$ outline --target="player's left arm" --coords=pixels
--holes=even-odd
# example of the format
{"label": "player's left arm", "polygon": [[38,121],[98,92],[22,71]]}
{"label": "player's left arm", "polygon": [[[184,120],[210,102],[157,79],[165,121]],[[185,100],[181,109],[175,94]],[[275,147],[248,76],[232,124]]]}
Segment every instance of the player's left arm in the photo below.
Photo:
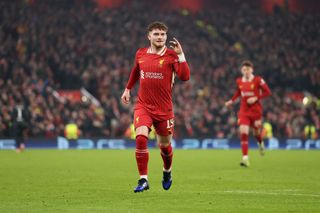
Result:
{"label": "player's left arm", "polygon": [[182,47],[179,41],[175,38],[173,38],[173,41],[170,41],[170,46],[176,53],[178,57],[178,62],[180,63],[174,63],[174,69],[178,76],[180,80],[184,81],[188,81],[190,77],[190,69],[188,63],[186,62],[185,55],[184,55]]}
{"label": "player's left arm", "polygon": [[250,104],[252,104],[266,97],[271,95],[271,92],[268,86],[263,79],[263,78],[258,77],[258,82],[257,82],[258,84],[259,92],[262,91],[262,93],[261,93],[256,96],[251,97],[247,99],[247,103]]}
{"label": "player's left arm", "polygon": [[260,78],[259,86],[261,89],[262,93],[257,97],[258,99],[259,100],[260,100],[271,95],[271,91],[269,87],[265,82],[264,79]]}

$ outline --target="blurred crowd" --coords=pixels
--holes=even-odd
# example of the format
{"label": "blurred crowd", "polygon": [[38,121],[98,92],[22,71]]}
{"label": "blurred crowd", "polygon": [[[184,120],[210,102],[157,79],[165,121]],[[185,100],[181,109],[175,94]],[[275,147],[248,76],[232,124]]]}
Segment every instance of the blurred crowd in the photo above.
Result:
{"label": "blurred crowd", "polygon": [[[191,80],[185,84],[177,80],[173,90],[175,110],[175,137],[237,137],[237,115],[238,105],[231,110],[224,107],[224,102],[230,99],[235,89],[235,80],[240,75],[239,66],[242,60],[249,59],[255,64],[255,74],[262,76],[273,92],[272,96],[263,101],[264,111],[264,119],[272,124],[275,137],[299,137],[303,135],[304,126],[311,123],[319,130],[320,105],[316,97],[320,98],[320,51],[319,47],[320,21],[320,14],[294,14],[284,10],[278,10],[271,14],[266,14],[243,3],[231,10],[222,9],[206,10],[194,13],[184,10],[160,10],[149,3],[137,2],[116,8],[100,10],[90,1],[50,1],[29,3],[33,1],[0,1],[0,12],[0,137],[11,137],[12,112],[18,101],[22,101],[29,114],[28,119],[29,137],[55,137],[63,134],[65,125],[71,122],[77,124],[83,137],[123,137],[132,121],[134,99],[128,107],[120,103],[120,98],[129,76],[137,48],[147,46],[146,27],[152,21],[161,20],[169,26],[169,41],[174,36],[181,42],[188,62],[191,68]],[[62,101],[55,91],[84,88],[100,101],[99,107],[89,101],[84,102]],[[306,93],[312,98],[305,104],[288,96],[292,92]],[[136,86],[131,97],[136,97]]]}

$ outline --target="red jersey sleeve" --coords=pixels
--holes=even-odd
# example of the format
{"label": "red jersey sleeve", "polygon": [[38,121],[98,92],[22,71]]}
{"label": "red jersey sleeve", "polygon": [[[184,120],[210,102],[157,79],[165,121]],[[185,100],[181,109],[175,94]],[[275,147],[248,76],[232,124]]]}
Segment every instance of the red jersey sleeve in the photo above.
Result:
{"label": "red jersey sleeve", "polygon": [[140,70],[138,61],[139,53],[139,49],[136,53],[134,64],[134,66],[131,70],[130,76],[127,84],[126,88],[130,90],[139,79],[140,77]]}
{"label": "red jersey sleeve", "polygon": [[262,93],[260,93],[260,95],[258,97],[259,101],[260,100],[271,95],[271,91],[270,89],[263,79],[263,78],[260,77],[258,80],[259,86],[261,89]]}
{"label": "red jersey sleeve", "polygon": [[190,69],[188,64],[185,60],[184,62],[179,62],[179,59],[177,54],[172,49],[170,52],[170,56],[171,54],[173,58],[173,67],[175,72],[180,80],[184,81],[188,81],[190,78]]}
{"label": "red jersey sleeve", "polygon": [[183,81],[188,81],[190,78],[190,69],[187,62],[176,62],[178,63],[174,63],[174,69],[177,74],[178,78]]}
{"label": "red jersey sleeve", "polygon": [[239,82],[239,80],[238,78],[236,82],[237,86],[236,91],[235,90],[234,94],[231,99],[233,102],[239,97],[241,93],[238,82]]}

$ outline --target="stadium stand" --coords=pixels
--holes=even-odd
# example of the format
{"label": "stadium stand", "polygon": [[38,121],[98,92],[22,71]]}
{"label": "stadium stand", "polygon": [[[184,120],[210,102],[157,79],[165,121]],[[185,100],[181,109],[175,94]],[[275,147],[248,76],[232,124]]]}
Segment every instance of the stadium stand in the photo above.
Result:
{"label": "stadium stand", "polygon": [[[159,20],[166,22],[170,28],[169,39],[176,36],[183,45],[186,56],[191,68],[191,80],[187,83],[177,82],[173,91],[176,119],[175,137],[236,137],[236,109],[230,112],[223,107],[224,103],[232,94],[235,88],[234,81],[239,74],[239,64],[244,59],[251,59],[255,64],[255,72],[265,78],[274,94],[264,102],[265,117],[273,125],[273,134],[278,137],[303,137],[305,124],[313,123],[319,133],[320,125],[320,100],[320,51],[319,46],[320,28],[320,15],[316,13],[294,13],[282,8],[269,13],[265,13],[251,5],[235,1],[239,5],[227,10],[223,8],[207,9],[192,13],[188,10],[156,8],[146,1],[137,1],[114,8],[99,9],[93,1],[0,1],[0,9],[0,95],[0,137],[11,137],[12,113],[17,99],[22,99],[30,114],[30,137],[55,137],[63,134],[65,125],[72,119],[80,129],[83,137],[123,137],[126,130],[131,125],[132,106],[127,107],[120,104],[120,96],[128,78],[136,49],[141,46],[146,46],[146,27],[149,22]],[[82,98],[80,102],[64,99],[58,95],[60,90],[79,90],[83,87],[99,101],[98,105]]]}

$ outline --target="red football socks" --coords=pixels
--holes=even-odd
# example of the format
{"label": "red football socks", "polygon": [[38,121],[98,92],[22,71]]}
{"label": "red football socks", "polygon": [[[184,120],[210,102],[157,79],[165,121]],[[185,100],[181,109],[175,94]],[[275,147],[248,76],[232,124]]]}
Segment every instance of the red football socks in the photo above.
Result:
{"label": "red football socks", "polygon": [[160,143],[159,147],[161,151],[161,156],[163,160],[164,166],[163,166],[166,171],[167,169],[167,171],[171,169],[173,155],[173,151],[171,143],[167,145],[161,145]]}
{"label": "red football socks", "polygon": [[248,155],[248,134],[241,134],[241,141],[242,155],[244,156]]}
{"label": "red football socks", "polygon": [[135,153],[137,165],[139,172],[140,176],[149,174],[148,173],[148,164],[149,156],[148,147],[147,142],[148,144],[148,139],[146,136],[142,135],[138,135],[136,138],[136,149]]}

